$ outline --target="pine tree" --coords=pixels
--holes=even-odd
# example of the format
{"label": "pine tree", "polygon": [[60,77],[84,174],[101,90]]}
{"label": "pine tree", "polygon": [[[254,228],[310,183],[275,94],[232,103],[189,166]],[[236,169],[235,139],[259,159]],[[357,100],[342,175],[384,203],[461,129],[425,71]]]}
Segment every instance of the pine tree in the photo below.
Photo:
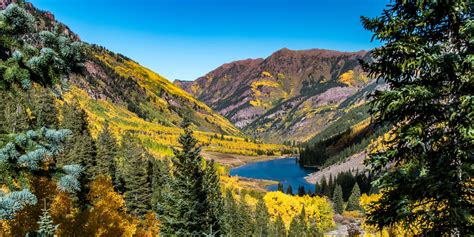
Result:
{"label": "pine tree", "polygon": [[146,150],[141,145],[139,140],[130,133],[128,132],[123,136],[123,140],[120,152],[124,161],[125,161],[123,175],[125,183],[125,190],[124,197],[128,211],[133,214],[139,216],[143,216],[147,211],[151,209],[151,194],[152,196],[151,183],[148,179],[149,178],[148,169],[148,161],[150,157]]}
{"label": "pine tree", "polygon": [[254,236],[262,237],[271,235],[270,234],[269,223],[270,219],[268,211],[266,205],[262,199],[259,199],[256,208],[255,216],[256,222],[256,226],[255,231],[253,235]]}
{"label": "pine tree", "polygon": [[339,185],[337,185],[334,191],[334,195],[332,201],[333,199],[334,205],[334,209],[336,213],[341,214],[343,213],[344,209],[343,196],[342,191],[342,187]]}
{"label": "pine tree", "polygon": [[308,219],[307,236],[316,237],[320,237],[324,236],[318,228],[317,225],[317,221],[316,217],[315,217]]}
{"label": "pine tree", "polygon": [[38,221],[39,228],[38,232],[39,236],[44,237],[51,237],[55,236],[56,231],[58,227],[58,225],[54,225],[53,220],[50,214],[49,213],[49,209],[47,209],[46,204],[46,200],[44,200],[44,207],[42,210],[42,215]]}
{"label": "pine tree", "polygon": [[161,196],[166,184],[168,181],[168,177],[169,169],[168,171],[169,164],[167,159],[163,160],[153,159],[150,160],[152,166],[152,170],[150,174],[148,174],[152,177],[150,178],[151,182],[152,192],[151,202],[152,208],[155,212],[158,212],[158,203],[162,202]]}
{"label": "pine tree", "polygon": [[96,159],[96,164],[93,170],[94,172],[94,176],[101,174],[105,175],[109,175],[112,177],[112,181],[116,183],[116,171],[117,173],[116,162],[118,149],[116,140],[110,131],[108,123],[105,123],[103,128],[101,132],[98,136],[96,143],[97,150]]}
{"label": "pine tree", "polygon": [[224,221],[223,227],[222,225],[223,232],[222,234],[229,236],[236,236],[239,232],[240,226],[238,226],[238,221],[234,221],[241,217],[239,217],[239,210],[238,206],[233,197],[232,192],[231,190],[227,189],[224,201],[224,209],[223,213],[222,218]]}
{"label": "pine tree", "polygon": [[306,195],[306,192],[304,186],[299,186],[298,189],[298,196],[302,196]]}
{"label": "pine tree", "polygon": [[321,180],[321,191],[320,191],[322,195],[329,197],[331,197],[330,194],[332,192],[328,191],[330,190],[330,187],[329,187],[325,176],[323,176]]}
{"label": "pine tree", "polygon": [[216,166],[217,166],[213,160],[207,162],[204,172],[203,189],[206,194],[206,198],[204,207],[203,207],[206,211],[205,215],[206,221],[205,225],[207,229],[212,229],[214,234],[221,234],[222,230],[221,225],[223,225],[224,220],[222,220],[221,215],[223,211],[223,200],[221,190],[219,175]]}
{"label": "pine tree", "polygon": [[349,197],[346,209],[347,211],[360,210],[361,210],[360,203],[359,205],[361,195],[359,186],[358,186],[357,182],[356,182],[351,193],[350,197]]}
{"label": "pine tree", "polygon": [[333,191],[334,191],[337,184],[337,182],[333,177],[331,173],[329,179],[328,184],[328,188],[327,193],[328,195],[326,196],[331,197],[333,196]]}
{"label": "pine tree", "polygon": [[286,192],[288,194],[293,195],[293,192],[291,184],[288,184],[288,186]]}
{"label": "pine tree", "polygon": [[280,182],[279,182],[277,187],[277,191],[284,192],[283,190],[284,188],[283,189],[283,184]]}
{"label": "pine tree", "polygon": [[288,234],[288,236],[295,237],[299,237],[306,236],[307,232],[306,216],[306,212],[304,206],[303,207],[299,215],[295,216],[292,220],[290,224],[290,228]]}
{"label": "pine tree", "polygon": [[[85,111],[80,108],[78,102],[63,105],[62,116],[61,127],[62,127],[71,131],[72,135],[68,140],[66,146],[66,152],[62,155],[58,157],[57,161],[59,165],[72,164],[81,164],[84,169],[83,175],[81,181],[87,183],[93,178],[93,170],[96,164],[96,150],[95,143],[89,132],[88,127],[87,115],[86,115]],[[84,190],[84,196],[88,190]]]}
{"label": "pine tree", "polygon": [[34,100],[35,104],[34,108],[35,124],[34,124],[37,129],[42,128],[40,127],[57,128],[58,126],[58,121],[57,114],[58,116],[58,111],[54,103],[54,98],[50,94],[48,90],[43,88],[38,88],[35,92]]}
{"label": "pine tree", "polygon": [[[417,228],[423,222],[419,235],[453,235],[466,236],[474,232],[472,192],[473,162],[473,94],[474,88],[472,58],[473,60],[474,6],[471,1],[460,0],[444,1],[395,1],[384,10],[381,16],[373,18],[362,17],[363,26],[374,33],[374,38],[386,44],[371,52],[375,60],[362,63],[363,68],[373,77],[382,78],[386,81],[388,90],[376,92],[370,105],[375,124],[389,123],[394,126],[389,139],[384,141],[384,149],[372,155],[367,162],[378,172],[385,172],[377,182],[382,189],[382,197],[377,201],[375,210],[368,215],[368,223],[381,228],[399,223],[406,223],[405,229]],[[386,166],[394,164],[388,171]]]}
{"label": "pine tree", "polygon": [[169,179],[163,192],[161,202],[158,207],[159,211],[158,215],[162,223],[162,233],[170,235],[182,235],[186,236],[193,235],[199,235],[209,230],[206,225],[205,216],[207,211],[204,207],[207,193],[203,190],[204,174],[202,166],[203,164],[203,159],[200,155],[201,148],[197,144],[197,139],[193,137],[193,133],[190,127],[190,122],[185,120],[182,125],[184,132],[177,141],[181,144],[182,150],[174,149],[174,157],[172,157],[172,166],[170,170]]}
{"label": "pine tree", "polygon": [[[82,46],[81,42],[72,42],[70,38],[49,32],[53,36],[46,39],[47,32],[40,32],[39,39],[35,44],[38,48],[32,50],[32,46],[25,43],[25,39],[30,37],[36,33],[34,17],[17,4],[10,4],[5,10],[0,12],[0,46],[1,50],[0,55],[4,60],[0,60],[0,89],[11,95],[19,95],[18,91],[28,91],[32,86],[33,82],[59,92],[60,86],[66,84],[68,76],[71,72],[78,72],[84,61]],[[61,191],[78,191],[80,187],[76,177],[81,173],[81,167],[72,165],[61,167],[56,166],[52,161],[62,151],[65,138],[70,135],[70,131],[64,130],[53,130],[44,128],[36,130],[24,131],[30,128],[29,123],[27,127],[18,126],[30,119],[29,109],[23,107],[23,101],[17,101],[11,106],[4,106],[6,110],[1,112],[0,118],[12,119],[12,116],[20,115],[9,124],[8,131],[15,139],[0,149],[0,160],[6,161],[3,167],[2,174],[9,173],[8,181],[3,179],[2,183],[16,183],[15,188],[12,188],[8,194],[0,193],[0,220],[15,218],[15,214],[27,205],[36,203],[36,197],[28,188],[26,177],[30,175],[61,175],[58,187]],[[5,130],[4,123],[1,130]]]}
{"label": "pine tree", "polygon": [[251,212],[252,213],[250,208],[245,201],[244,196],[246,195],[242,194],[240,196],[240,200],[238,204],[238,218],[234,220],[240,228],[236,235],[233,236],[239,237],[239,236],[243,237],[250,236],[255,232],[255,220],[256,219],[252,218]]}

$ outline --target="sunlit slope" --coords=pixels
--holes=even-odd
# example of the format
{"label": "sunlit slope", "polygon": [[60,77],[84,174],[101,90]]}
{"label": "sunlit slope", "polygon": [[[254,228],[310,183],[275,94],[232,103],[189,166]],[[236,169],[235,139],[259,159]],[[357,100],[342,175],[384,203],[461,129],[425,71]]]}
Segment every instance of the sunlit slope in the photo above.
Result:
{"label": "sunlit slope", "polygon": [[[171,146],[178,146],[177,139],[182,131],[179,127],[170,127],[147,121],[139,117],[122,106],[103,99],[92,99],[85,91],[74,86],[65,96],[65,100],[70,102],[74,100],[78,101],[82,108],[87,112],[90,123],[92,133],[95,137],[102,127],[105,121],[107,121],[115,134],[120,138],[120,134],[122,134],[126,131],[130,131],[137,135],[143,142],[148,149],[157,157],[166,157],[172,155]],[[231,136],[224,136],[222,139],[220,134],[217,138],[215,133],[196,131],[195,135],[203,146],[205,151],[211,151],[236,154],[249,155],[256,155],[261,151],[267,152],[271,151],[279,155],[284,146],[272,144],[258,144],[241,137]]]}
{"label": "sunlit slope", "polygon": [[[181,122],[183,117],[188,117],[197,125],[197,129],[202,131],[215,132],[232,135],[237,135],[241,134],[239,130],[232,125],[229,121],[220,115],[214,112],[207,106],[196,99],[158,74],[119,54],[114,53],[99,47],[91,47],[91,61],[87,67],[89,72],[94,79],[104,82],[105,86],[113,87],[112,83],[124,83],[123,86],[114,90],[107,90],[112,92],[110,98],[118,97],[119,100],[114,102],[126,101],[127,109],[132,111],[145,120],[152,121],[169,126],[177,126]],[[125,80],[129,80],[129,82],[122,82]]]}

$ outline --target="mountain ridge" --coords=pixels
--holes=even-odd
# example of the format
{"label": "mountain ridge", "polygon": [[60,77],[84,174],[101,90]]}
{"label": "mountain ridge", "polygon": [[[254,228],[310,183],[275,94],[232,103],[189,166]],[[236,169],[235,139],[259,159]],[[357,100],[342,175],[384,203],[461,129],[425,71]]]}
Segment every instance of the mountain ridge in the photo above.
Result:
{"label": "mountain ridge", "polygon": [[[370,51],[362,50],[355,52],[345,52],[323,49],[293,50],[282,48],[264,59],[250,59],[240,60],[224,64],[194,81],[175,81],[174,83],[193,95],[227,118],[237,126],[253,136],[261,138],[267,141],[280,142],[292,139],[299,141],[307,141],[325,127],[315,121],[309,121],[304,124],[297,124],[312,114],[320,115],[327,110],[336,110],[339,103],[343,103],[345,99],[355,95],[370,84],[374,83],[362,70],[357,60],[370,58]],[[337,113],[333,113],[329,116],[321,116],[320,120],[326,120]],[[321,129],[310,129],[312,124],[316,124]],[[361,96],[359,103],[364,103],[366,99]],[[295,114],[290,116],[290,112]]]}

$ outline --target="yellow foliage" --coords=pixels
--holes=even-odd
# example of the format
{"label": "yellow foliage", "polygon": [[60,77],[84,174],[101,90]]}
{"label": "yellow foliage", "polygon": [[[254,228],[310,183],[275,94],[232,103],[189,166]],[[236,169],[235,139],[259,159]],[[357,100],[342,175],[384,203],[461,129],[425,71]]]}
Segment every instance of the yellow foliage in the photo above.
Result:
{"label": "yellow foliage", "polygon": [[244,197],[244,200],[246,204],[250,207],[252,211],[255,211],[257,203],[258,203],[258,200],[250,195],[248,194],[247,193]]}
{"label": "yellow foliage", "polygon": [[364,74],[359,72],[354,72],[353,70],[349,70],[341,75],[339,78],[339,82],[340,82],[347,85],[347,86],[351,87],[357,84],[365,84],[369,81],[368,77]]}
{"label": "yellow foliage", "polygon": [[[69,93],[64,96],[66,101],[77,100],[82,108],[87,112],[90,129],[93,136],[96,137],[101,130],[105,121],[108,121],[111,130],[117,137],[119,141],[122,134],[126,131],[132,131],[136,133],[138,137],[151,154],[158,158],[163,158],[172,156],[171,146],[178,147],[177,139],[183,130],[177,127],[170,127],[144,120],[125,108],[105,100],[95,100],[88,96],[86,92],[76,87],[72,87]],[[212,138],[216,133],[196,131],[195,136],[204,147],[204,151],[213,151],[223,153],[228,153],[255,156],[257,155],[257,150],[268,151],[273,151],[276,155],[281,154],[280,150],[287,147],[275,144],[258,144],[248,141],[241,137],[233,136],[226,136],[224,140]]]}
{"label": "yellow foliage", "polygon": [[[288,96],[288,92],[284,91],[281,84],[272,80],[265,79],[261,80],[255,81],[251,83],[251,89],[253,93],[255,99],[249,102],[252,106],[259,107],[268,108],[272,107],[274,102],[278,102],[281,98],[286,99]],[[260,90],[264,87],[272,88],[268,93],[264,93]]]}
{"label": "yellow foliage", "polygon": [[137,237],[154,237],[159,236],[159,223],[157,219],[156,218],[156,214],[151,212],[150,212],[145,215],[143,220],[140,223],[136,233],[132,236]]}
{"label": "yellow foliage", "polygon": [[213,120],[214,124],[218,126],[227,133],[235,135],[239,135],[242,133],[226,119],[222,116],[212,111],[208,106],[194,98],[189,94],[160,75],[146,68],[131,60],[117,61],[116,58],[108,54],[95,55],[100,60],[108,65],[116,71],[120,75],[126,78],[133,77],[142,88],[144,88],[148,91],[147,96],[151,97],[157,107],[163,107],[168,108],[169,102],[161,98],[158,94],[159,91],[165,91],[170,95],[174,97],[179,97],[180,100],[186,101],[187,104],[192,105],[192,104],[200,108],[199,114],[203,117],[208,118],[208,120]]}
{"label": "yellow foliage", "polygon": [[122,196],[114,191],[110,177],[103,176],[99,176],[91,183],[89,192],[87,197],[93,207],[89,209],[87,221],[85,224],[85,230],[84,234],[87,236],[133,236],[137,229],[137,225],[131,221],[126,212],[125,203]]}
{"label": "yellow foliage", "polygon": [[345,84],[350,87],[354,85],[355,81],[354,80],[354,71],[352,70],[350,70],[342,74],[339,78],[339,82]]}
{"label": "yellow foliage", "polygon": [[326,231],[335,226],[333,219],[334,214],[331,205],[327,199],[322,197],[311,197],[307,195],[303,196],[304,197],[288,195],[281,192],[268,192],[263,199],[267,207],[269,214],[274,222],[278,216],[281,216],[286,227],[288,229],[292,219],[297,215],[300,214],[303,207],[304,206],[308,221],[311,220],[316,220],[317,228],[322,231]]}
{"label": "yellow foliage", "polygon": [[[373,236],[373,235],[382,237],[397,236],[412,236],[412,235],[406,232],[401,225],[392,226],[391,228],[385,228],[381,231],[380,231],[374,226],[368,225],[365,221],[365,219],[363,219],[361,225],[361,227],[365,232],[364,236]],[[375,202],[381,198],[382,194],[370,194],[372,195],[363,194],[360,199],[360,204],[363,209],[365,213],[369,213],[373,210],[371,206],[371,203]]]}
{"label": "yellow foliage", "polygon": [[272,74],[270,72],[264,71],[261,73],[262,78],[263,77],[268,77],[273,78]]}

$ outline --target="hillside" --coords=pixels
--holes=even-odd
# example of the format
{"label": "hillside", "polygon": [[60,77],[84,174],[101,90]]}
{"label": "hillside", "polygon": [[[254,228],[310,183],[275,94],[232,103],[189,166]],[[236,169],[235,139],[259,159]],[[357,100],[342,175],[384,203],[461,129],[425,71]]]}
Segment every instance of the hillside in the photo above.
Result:
{"label": "hillside", "polygon": [[[244,155],[279,154],[286,148],[284,146],[258,143],[244,137],[242,132],[226,119],[198,100],[160,75],[142,66],[125,56],[110,51],[101,46],[85,44],[87,60],[84,64],[84,69],[81,75],[76,74],[71,76],[71,83],[69,92],[64,95],[66,102],[78,102],[88,115],[92,134],[96,135],[105,122],[109,123],[115,134],[119,137],[125,131],[132,131],[139,137],[155,156],[162,157],[171,155],[171,146],[176,146],[176,139],[182,131],[178,126],[185,117],[191,120],[196,131],[196,135],[206,151]],[[39,29],[55,29],[75,40],[80,40],[80,37],[73,32],[65,25],[55,19],[52,13],[39,10],[29,3],[25,3],[25,7],[35,18]]]}
{"label": "hillside", "polygon": [[357,60],[370,58],[368,51],[352,52],[342,52],[318,49],[308,50],[297,50],[281,49],[265,59],[249,59],[225,64],[193,82],[175,81],[176,84],[210,106],[246,132],[254,136],[271,142],[296,141],[306,141],[323,130],[341,117],[349,113],[362,113],[363,118],[367,116],[365,110],[352,111],[366,102],[366,96],[378,86],[374,80],[370,80],[362,71]]}

